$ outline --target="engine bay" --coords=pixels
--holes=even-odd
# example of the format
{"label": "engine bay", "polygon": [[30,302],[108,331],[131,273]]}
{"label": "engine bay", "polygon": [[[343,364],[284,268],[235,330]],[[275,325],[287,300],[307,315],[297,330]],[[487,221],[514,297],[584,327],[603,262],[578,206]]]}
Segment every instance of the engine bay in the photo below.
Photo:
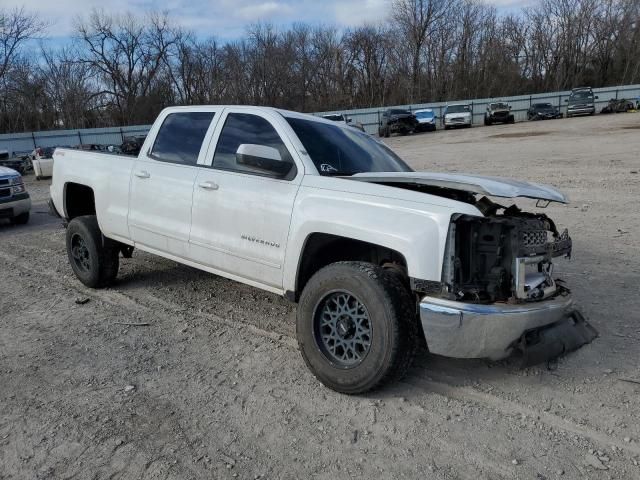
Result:
{"label": "engine bay", "polygon": [[553,278],[553,258],[561,256],[571,257],[572,242],[566,230],[559,232],[553,221],[546,214],[525,212],[515,205],[507,207],[495,203],[485,196],[474,202],[485,216],[481,217],[465,215],[454,216],[450,225],[445,253],[442,278],[446,295],[454,300],[476,303],[487,303],[500,302],[519,303],[543,300],[568,291],[562,282]]}

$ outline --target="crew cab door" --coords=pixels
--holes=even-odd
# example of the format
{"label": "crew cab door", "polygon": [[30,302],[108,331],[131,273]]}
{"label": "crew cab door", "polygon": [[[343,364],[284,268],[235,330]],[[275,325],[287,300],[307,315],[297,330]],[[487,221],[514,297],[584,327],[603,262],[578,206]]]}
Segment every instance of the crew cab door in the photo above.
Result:
{"label": "crew cab door", "polygon": [[187,109],[172,109],[162,114],[149,134],[152,144],[146,142],[134,166],[131,179],[128,221],[131,235],[136,245],[185,258],[189,257],[188,244],[191,221],[191,208],[198,161],[204,160],[208,143],[204,139],[213,132],[214,121],[222,109],[213,107],[191,107]]}
{"label": "crew cab door", "polygon": [[[276,112],[237,107],[225,109],[217,125],[207,157],[208,168],[201,168],[197,177],[194,192],[190,241],[193,260],[220,271],[228,277],[278,290],[282,289],[283,277],[283,266],[289,228],[294,201],[303,175],[303,167],[289,138],[286,121]],[[284,162],[289,164],[287,174],[268,172],[258,164],[252,166],[245,163],[238,153],[240,145],[247,149],[259,152],[265,148],[273,153],[275,148]]]}

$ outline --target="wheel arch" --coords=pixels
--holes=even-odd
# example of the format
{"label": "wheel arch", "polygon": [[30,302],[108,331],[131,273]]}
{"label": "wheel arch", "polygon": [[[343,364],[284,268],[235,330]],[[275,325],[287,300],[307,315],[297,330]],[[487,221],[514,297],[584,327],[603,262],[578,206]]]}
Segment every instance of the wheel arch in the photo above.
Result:
{"label": "wheel arch", "polygon": [[309,280],[317,271],[330,264],[343,261],[363,261],[377,265],[396,269],[408,282],[407,259],[400,251],[380,244],[372,243],[346,236],[322,232],[312,232],[306,237],[299,255],[293,286],[293,290],[286,290],[286,296],[289,300],[297,302],[303,289]]}
{"label": "wheel arch", "polygon": [[85,215],[96,215],[95,196],[94,191],[92,187],[84,184],[73,182],[65,182],[63,189],[63,206],[65,218],[69,221],[77,217]]}

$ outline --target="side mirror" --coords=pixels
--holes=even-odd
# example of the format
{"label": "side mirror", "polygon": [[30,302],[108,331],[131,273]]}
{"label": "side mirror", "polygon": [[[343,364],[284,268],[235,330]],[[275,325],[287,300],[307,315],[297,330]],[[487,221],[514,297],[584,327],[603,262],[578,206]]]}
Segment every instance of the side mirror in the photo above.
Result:
{"label": "side mirror", "polygon": [[250,144],[240,144],[236,153],[236,159],[237,163],[269,174],[273,174],[277,176],[285,176],[292,169],[292,163],[284,161],[278,149],[264,145]]}
{"label": "side mirror", "polygon": [[508,105],[510,106],[508,108],[510,112],[512,110],[512,106]]}
{"label": "side mirror", "polygon": [[346,119],[346,123],[352,123],[352,118],[348,117]]}

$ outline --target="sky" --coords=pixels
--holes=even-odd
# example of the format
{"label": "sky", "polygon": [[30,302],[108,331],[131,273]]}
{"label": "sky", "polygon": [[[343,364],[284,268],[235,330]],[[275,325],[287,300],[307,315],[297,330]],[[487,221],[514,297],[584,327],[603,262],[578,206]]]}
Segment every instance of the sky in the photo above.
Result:
{"label": "sky", "polygon": [[[108,13],[131,13],[139,15],[152,11],[167,11],[176,24],[194,31],[202,38],[213,36],[220,40],[234,40],[242,37],[248,25],[259,21],[272,23],[278,26],[288,26],[295,22],[331,25],[344,28],[370,23],[376,23],[388,18],[391,0],[187,0],[2,0],[3,6],[7,8],[24,6],[27,11],[37,12],[52,25],[48,32],[48,37],[55,42],[70,38],[74,31],[74,24],[78,18],[86,17],[93,8],[102,9]],[[528,0],[484,0],[502,10],[508,10],[520,6]]]}

